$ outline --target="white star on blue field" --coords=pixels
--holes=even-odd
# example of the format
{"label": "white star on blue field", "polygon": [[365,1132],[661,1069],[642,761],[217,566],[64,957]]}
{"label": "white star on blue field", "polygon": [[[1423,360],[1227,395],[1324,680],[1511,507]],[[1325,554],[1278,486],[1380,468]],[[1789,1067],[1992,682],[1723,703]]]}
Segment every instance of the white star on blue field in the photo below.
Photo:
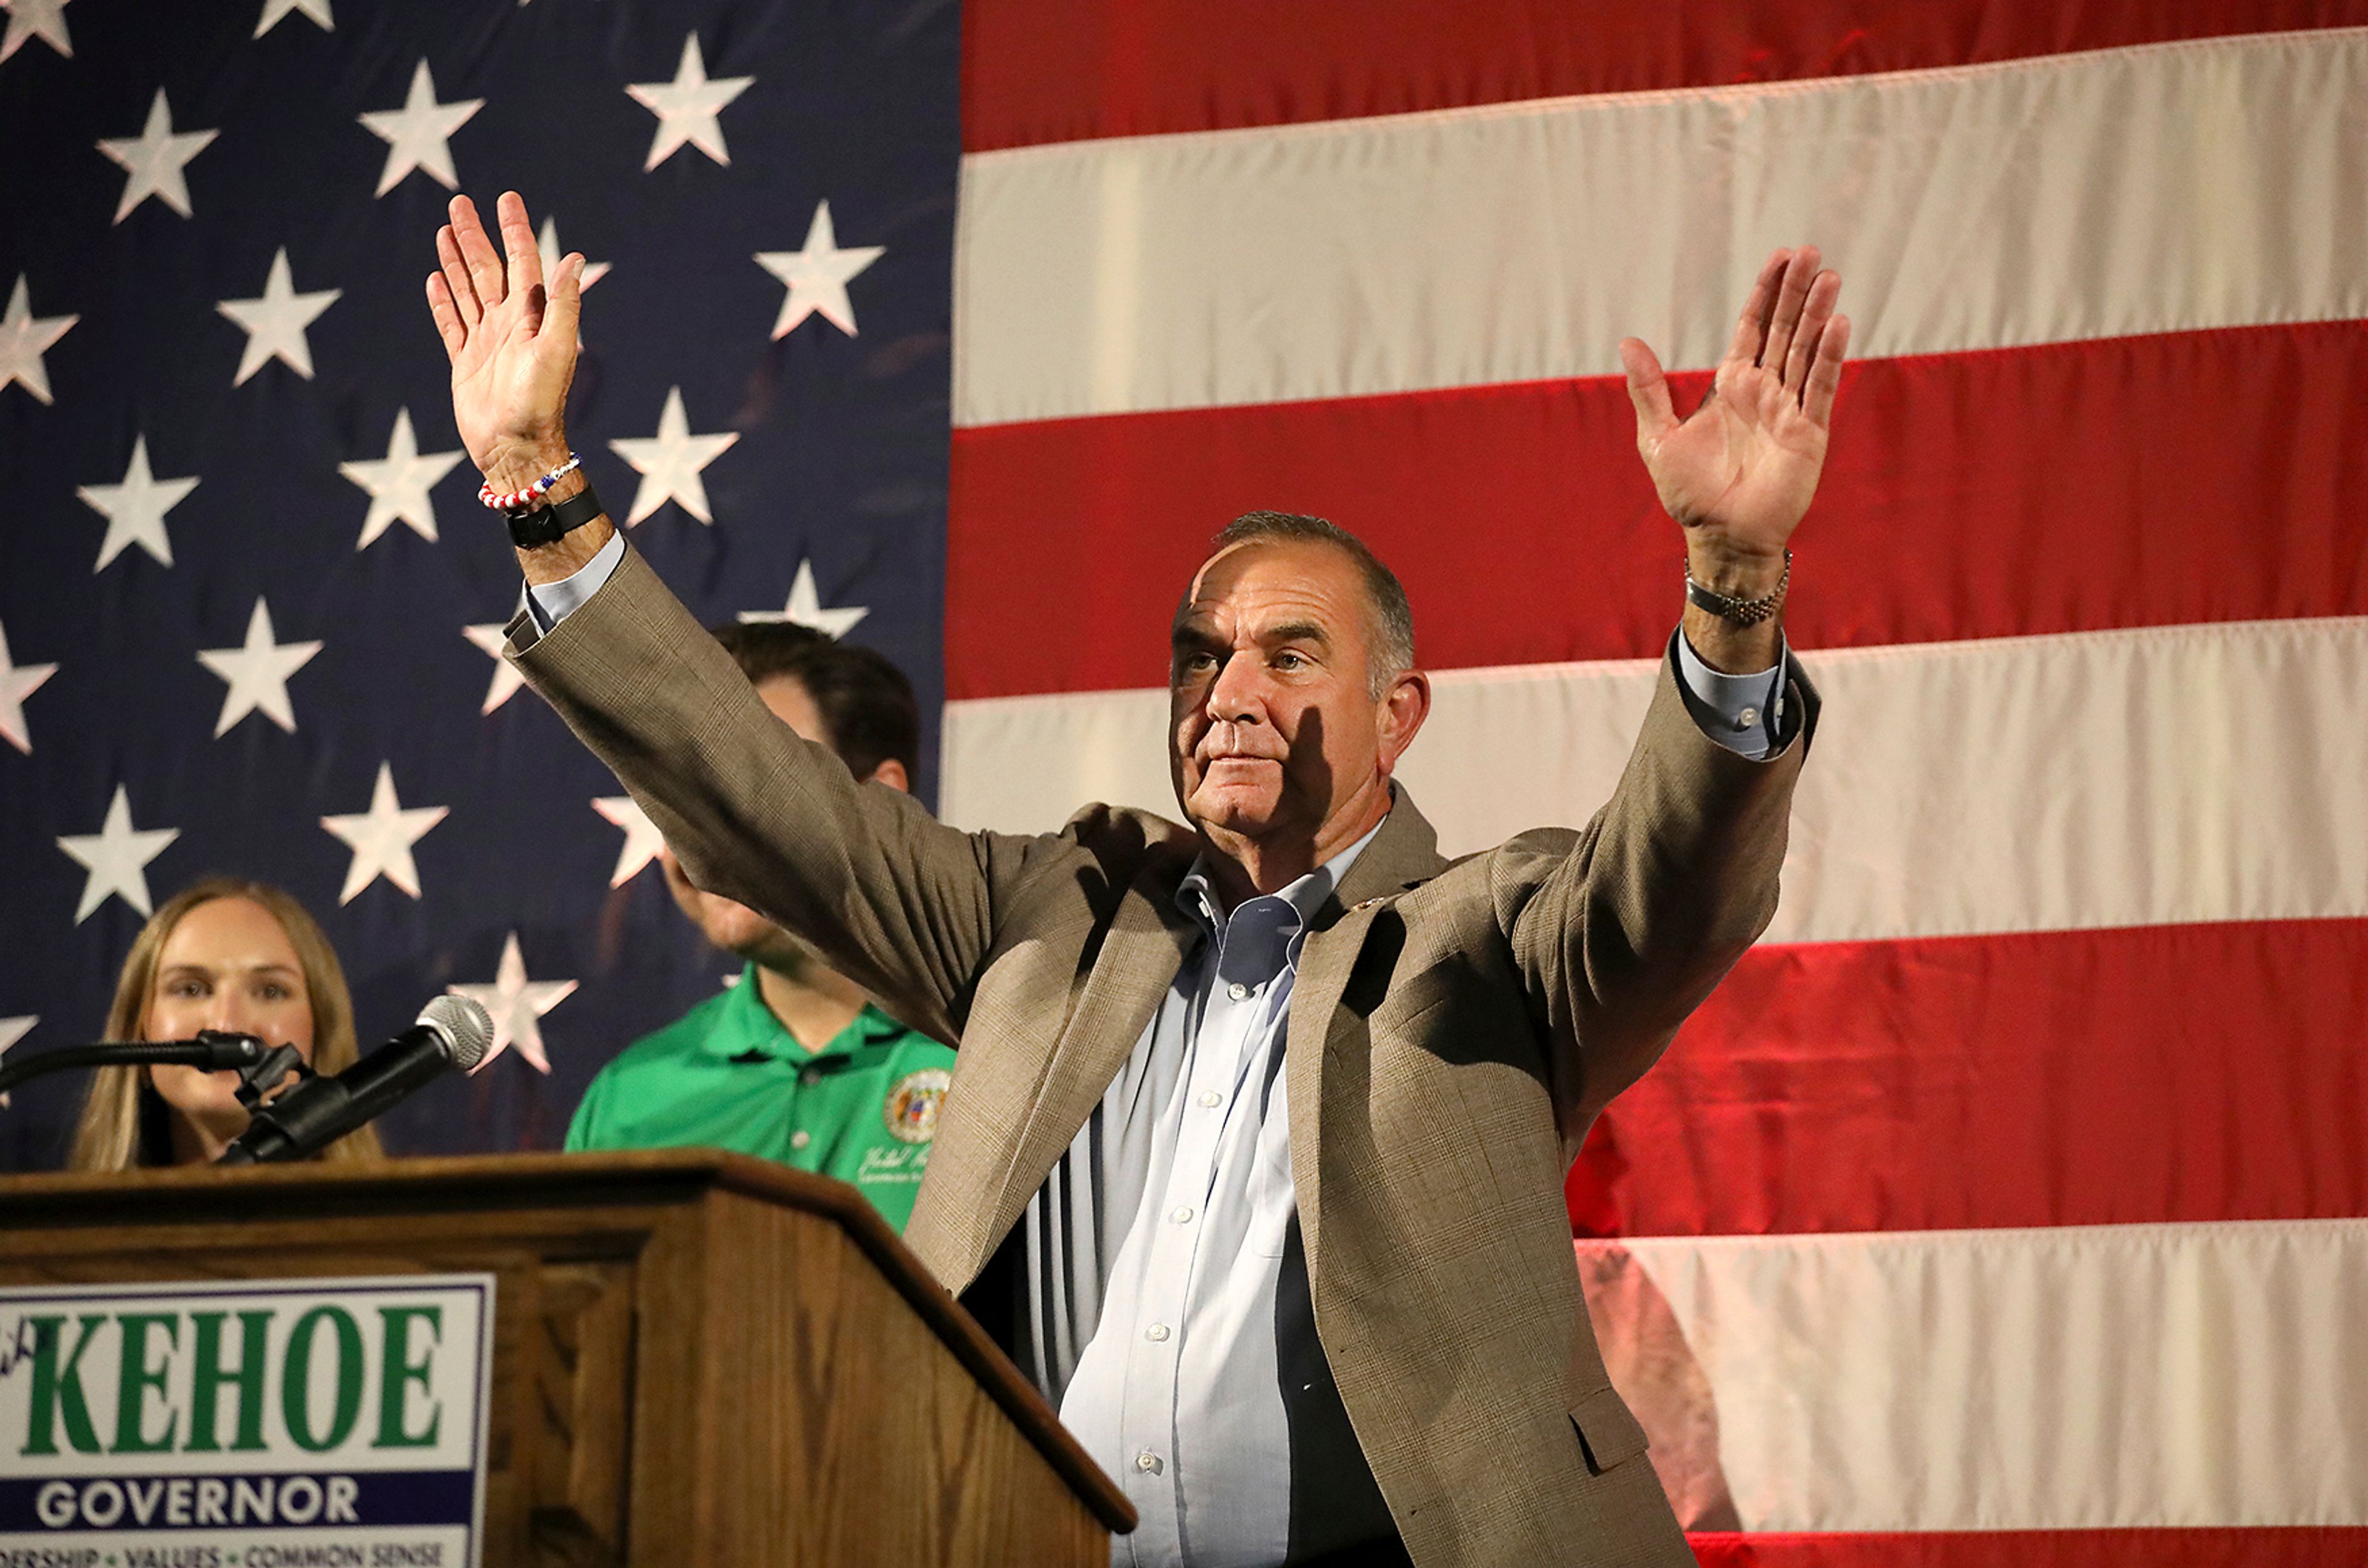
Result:
{"label": "white star on blue field", "polygon": [[[9,0],[0,48],[0,212],[40,220],[0,224],[0,877],[9,889],[10,960],[0,967],[0,1016],[20,1053],[97,1036],[123,957],[147,912],[210,871],[286,886],[324,923],[349,978],[365,1045],[406,1025],[430,995],[461,986],[502,998],[511,1056],[397,1110],[386,1132],[405,1153],[556,1146],[584,1084],[620,1047],[711,994],[731,961],[705,948],[654,874],[658,832],[503,657],[521,582],[501,521],[482,506],[423,291],[448,199],[523,193],[544,269],[573,250],[591,257],[567,434],[629,540],[704,621],[791,620],[881,650],[913,678],[926,717],[919,794],[932,797],[942,660],[952,241],[959,161],[959,10],[892,0],[585,0],[489,6],[479,0],[258,0],[178,7]],[[0,1114],[0,1170],[54,1166],[81,1087],[64,1074],[28,1085]]]}

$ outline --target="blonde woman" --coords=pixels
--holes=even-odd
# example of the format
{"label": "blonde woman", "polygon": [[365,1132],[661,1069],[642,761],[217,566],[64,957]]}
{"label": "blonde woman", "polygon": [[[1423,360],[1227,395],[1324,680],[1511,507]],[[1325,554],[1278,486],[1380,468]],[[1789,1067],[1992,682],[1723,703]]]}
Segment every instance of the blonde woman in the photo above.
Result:
{"label": "blonde woman", "polygon": [[[107,1039],[180,1040],[208,1028],[255,1035],[271,1045],[293,1045],[319,1072],[335,1074],[359,1056],[350,998],[339,962],[324,934],[302,905],[279,887],[217,876],[199,881],[164,903],[141,931],[124,964],[107,1024]],[[177,1065],[106,1067],[97,1072],[76,1130],[68,1166],[82,1172],[211,1162],[245,1129],[249,1115],[234,1096],[237,1074]],[[374,1131],[366,1127],[326,1149],[322,1158],[337,1161],[376,1159],[383,1154]]]}

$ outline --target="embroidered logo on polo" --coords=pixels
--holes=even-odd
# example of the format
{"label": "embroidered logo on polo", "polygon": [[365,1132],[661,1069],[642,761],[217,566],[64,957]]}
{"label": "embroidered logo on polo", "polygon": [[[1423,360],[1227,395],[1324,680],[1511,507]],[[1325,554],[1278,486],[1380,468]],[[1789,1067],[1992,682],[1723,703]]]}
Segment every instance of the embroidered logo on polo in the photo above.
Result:
{"label": "embroidered logo on polo", "polygon": [[887,1096],[882,1111],[888,1132],[903,1142],[919,1144],[931,1141],[942,1099],[951,1081],[951,1073],[943,1069],[925,1069],[909,1074],[898,1082]]}

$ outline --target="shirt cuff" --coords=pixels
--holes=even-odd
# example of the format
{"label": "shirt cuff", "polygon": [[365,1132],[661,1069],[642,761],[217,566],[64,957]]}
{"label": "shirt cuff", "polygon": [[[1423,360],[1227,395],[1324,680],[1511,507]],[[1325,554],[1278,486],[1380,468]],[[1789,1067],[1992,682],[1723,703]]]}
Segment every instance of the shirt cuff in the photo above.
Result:
{"label": "shirt cuff", "polygon": [[1783,674],[1789,660],[1789,645],[1780,637],[1777,663],[1766,671],[1733,676],[1712,669],[1691,647],[1680,630],[1674,640],[1679,687],[1689,711],[1706,736],[1725,748],[1753,760],[1763,759],[1776,752],[1782,722]]}
{"label": "shirt cuff", "polygon": [[614,574],[624,553],[625,542],[622,531],[616,531],[586,563],[566,577],[547,585],[527,585],[524,590],[524,604],[541,634],[546,634],[598,592]]}

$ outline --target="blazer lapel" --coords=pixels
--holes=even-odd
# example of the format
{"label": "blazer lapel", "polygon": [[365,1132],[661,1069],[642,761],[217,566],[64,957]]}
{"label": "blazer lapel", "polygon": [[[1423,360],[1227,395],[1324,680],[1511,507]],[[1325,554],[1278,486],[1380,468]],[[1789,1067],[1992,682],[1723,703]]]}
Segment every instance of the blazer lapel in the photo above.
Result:
{"label": "blazer lapel", "polygon": [[[1326,908],[1336,904],[1342,910],[1395,894],[1437,875],[1448,864],[1438,853],[1436,833],[1402,786],[1394,786],[1395,804],[1373,840],[1353,864]],[[1324,912],[1319,910],[1318,924],[1322,925]]]}
{"label": "blazer lapel", "polygon": [[1291,1001],[1286,1037],[1286,1064],[1294,1190],[1306,1263],[1312,1278],[1318,1266],[1321,1227],[1320,1154],[1326,1056],[1339,1018],[1341,1001],[1372,925],[1386,899],[1433,877],[1447,865],[1436,847],[1436,834],[1401,787],[1388,818],[1318,914],[1302,950]]}
{"label": "blazer lapel", "polygon": [[1378,906],[1361,903],[1340,913],[1333,925],[1311,932],[1302,950],[1290,1005],[1285,1063],[1294,1193],[1306,1265],[1312,1278],[1317,1267],[1320,1243],[1320,1191],[1318,1179],[1326,1035]]}
{"label": "blazer lapel", "polygon": [[972,1239],[959,1270],[964,1284],[985,1263],[1113,1083],[1169,988],[1198,931],[1174,903],[1174,893],[1190,857],[1154,856],[1121,899],[1078,1000],[1053,1049],[1037,1092],[1007,1156],[989,1166],[1005,1172],[984,1233]]}

